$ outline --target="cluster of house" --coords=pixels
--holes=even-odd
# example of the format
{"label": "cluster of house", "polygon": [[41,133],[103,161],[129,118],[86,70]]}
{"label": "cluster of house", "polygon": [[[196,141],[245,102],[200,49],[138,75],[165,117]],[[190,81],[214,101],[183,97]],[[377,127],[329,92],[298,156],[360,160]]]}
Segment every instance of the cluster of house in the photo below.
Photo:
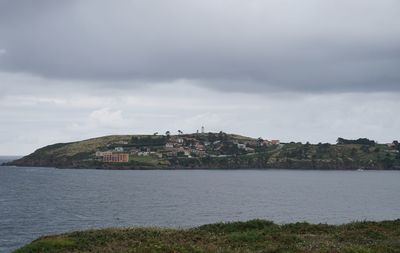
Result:
{"label": "cluster of house", "polygon": [[[196,156],[197,157],[203,157],[208,155],[206,151],[211,145],[213,150],[218,152],[222,149],[223,145],[223,141],[217,140],[213,142],[207,141],[200,141],[195,138],[184,136],[173,136],[165,145],[165,152],[164,154],[168,157],[174,157],[180,155],[178,154],[188,157]],[[234,143],[238,148],[243,150],[249,153],[254,153],[257,146],[264,146],[279,145],[281,141],[277,140],[262,140],[261,142],[258,140],[252,140],[250,141],[243,141],[243,144],[236,141]],[[227,156],[225,155],[219,155],[222,156]]]}
{"label": "cluster of house", "polygon": [[195,156],[199,157],[203,157],[206,156],[206,146],[210,145],[210,142],[201,142],[194,138],[189,137],[173,136],[168,141],[165,145],[165,153],[164,151],[165,156],[170,157],[175,157],[179,155],[189,157]]}
{"label": "cluster of house", "polygon": [[387,144],[388,148],[389,148],[388,151],[388,152],[393,153],[400,153],[400,145],[398,141],[394,141],[391,143]]}
{"label": "cluster of house", "polygon": [[[144,147],[126,147],[129,143],[126,141],[121,141],[113,143],[113,150],[102,151],[98,151],[95,153],[96,159],[103,162],[122,163],[129,162],[129,156],[152,156],[160,158],[167,157],[204,157],[208,155],[206,150],[211,150],[220,155],[211,155],[214,156],[228,156],[221,151],[225,143],[221,140],[217,140],[213,142],[207,141],[201,141],[190,136],[176,135],[178,136],[170,136],[165,144],[165,146],[156,150],[154,148]],[[239,143],[238,140],[232,143],[238,147],[236,148],[243,150],[248,153],[255,153],[255,147],[264,146],[276,145],[280,144],[279,140],[263,140],[259,139],[259,140],[244,141]]]}
{"label": "cluster of house", "polygon": [[280,141],[278,140],[263,140],[262,145],[268,146],[273,145],[279,145],[280,143]]}

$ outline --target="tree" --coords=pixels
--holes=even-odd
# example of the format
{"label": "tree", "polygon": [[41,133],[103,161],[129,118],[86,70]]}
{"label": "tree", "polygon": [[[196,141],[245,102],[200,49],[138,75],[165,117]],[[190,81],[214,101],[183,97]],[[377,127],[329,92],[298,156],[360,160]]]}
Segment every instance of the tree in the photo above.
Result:
{"label": "tree", "polygon": [[361,138],[354,140],[350,139],[346,139],[342,138],[339,137],[337,140],[337,144],[355,144],[364,145],[368,145],[372,146],[376,144],[377,143],[373,140],[369,140],[368,138]]}
{"label": "tree", "polygon": [[336,142],[338,143],[336,144],[345,144],[346,140],[343,138],[339,137]]}
{"label": "tree", "polygon": [[184,133],[180,130],[178,130],[178,134],[180,135]]}
{"label": "tree", "polygon": [[393,144],[396,149],[400,152],[400,146],[398,141],[396,140],[394,140],[392,144]]}
{"label": "tree", "polygon": [[165,135],[169,137],[170,135],[170,131],[167,131],[166,130]]}
{"label": "tree", "polygon": [[321,158],[325,155],[329,155],[329,151],[331,146],[329,143],[318,143],[317,146],[316,150],[316,154],[318,158]]}
{"label": "tree", "polygon": [[220,140],[224,141],[228,139],[227,136],[227,134],[222,131],[221,130],[218,134],[218,136],[219,140]]}
{"label": "tree", "polygon": [[155,136],[158,135],[158,132],[156,132],[152,134]]}

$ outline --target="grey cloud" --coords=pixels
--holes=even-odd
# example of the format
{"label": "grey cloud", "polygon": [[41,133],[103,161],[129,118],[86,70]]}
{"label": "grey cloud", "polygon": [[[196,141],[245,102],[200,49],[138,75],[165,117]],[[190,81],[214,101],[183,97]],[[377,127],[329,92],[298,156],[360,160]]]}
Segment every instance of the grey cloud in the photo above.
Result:
{"label": "grey cloud", "polygon": [[260,137],[287,141],[334,142],[340,136],[346,138],[368,137],[383,143],[387,143],[399,138],[400,119],[397,115],[397,110],[400,106],[399,93],[366,93],[318,94],[290,93],[258,94],[224,93],[195,86],[187,86],[183,83],[160,86],[155,86],[124,93],[112,92],[108,94],[96,95],[89,90],[81,89],[62,91],[44,89],[36,94],[7,96],[0,100],[0,143],[0,154],[27,154],[38,148],[52,143],[72,141],[110,134],[125,134],[163,132],[167,130],[175,132],[180,129],[186,132],[194,132],[204,125],[208,131],[225,131],[255,137]]}
{"label": "grey cloud", "polygon": [[22,1],[3,1],[0,5],[0,45],[7,53],[0,55],[0,68],[4,71],[29,73],[55,79],[78,79],[96,81],[116,81],[115,86],[132,86],[134,82],[120,82],[125,80],[158,81],[169,81],[179,79],[189,79],[200,85],[225,90],[253,92],[268,91],[335,92],[358,91],[400,91],[400,2],[393,0],[316,1],[274,0],[214,0],[196,1],[192,0],[150,1],[56,1]]}

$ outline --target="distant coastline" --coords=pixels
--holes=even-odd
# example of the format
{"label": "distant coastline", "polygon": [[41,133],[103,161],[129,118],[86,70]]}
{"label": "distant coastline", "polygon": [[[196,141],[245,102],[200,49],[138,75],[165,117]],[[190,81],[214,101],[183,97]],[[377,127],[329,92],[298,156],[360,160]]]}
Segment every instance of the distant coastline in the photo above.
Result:
{"label": "distant coastline", "polygon": [[396,141],[386,144],[379,144],[372,140],[364,138],[353,140],[338,138],[337,144],[321,143],[316,144],[304,143],[282,143],[278,140],[266,140],[221,132],[217,133],[200,133],[171,135],[167,131],[166,135],[118,135],[108,136],[68,143],[58,143],[41,148],[29,155],[13,161],[4,163],[3,165],[43,167],[70,168],[80,169],[84,168],[95,169],[126,170],[138,169],[142,170],[151,169],[296,169],[319,170],[400,170],[400,144]]}
{"label": "distant coastline", "polygon": [[24,156],[0,156],[0,165],[2,165],[4,163],[8,163],[19,159],[23,157]]}

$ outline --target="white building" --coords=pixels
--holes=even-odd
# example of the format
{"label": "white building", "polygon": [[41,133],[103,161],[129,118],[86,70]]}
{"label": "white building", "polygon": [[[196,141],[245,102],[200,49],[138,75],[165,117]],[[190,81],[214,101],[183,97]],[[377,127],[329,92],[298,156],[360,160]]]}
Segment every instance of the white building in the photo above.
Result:
{"label": "white building", "polygon": [[165,147],[168,148],[173,148],[174,147],[173,143],[169,143],[169,142],[165,144]]}
{"label": "white building", "polygon": [[246,149],[246,145],[245,144],[237,143],[237,147],[240,149]]}
{"label": "white building", "polygon": [[112,152],[110,151],[101,152],[103,151],[97,151],[95,154],[96,157],[101,157],[112,154]]}

